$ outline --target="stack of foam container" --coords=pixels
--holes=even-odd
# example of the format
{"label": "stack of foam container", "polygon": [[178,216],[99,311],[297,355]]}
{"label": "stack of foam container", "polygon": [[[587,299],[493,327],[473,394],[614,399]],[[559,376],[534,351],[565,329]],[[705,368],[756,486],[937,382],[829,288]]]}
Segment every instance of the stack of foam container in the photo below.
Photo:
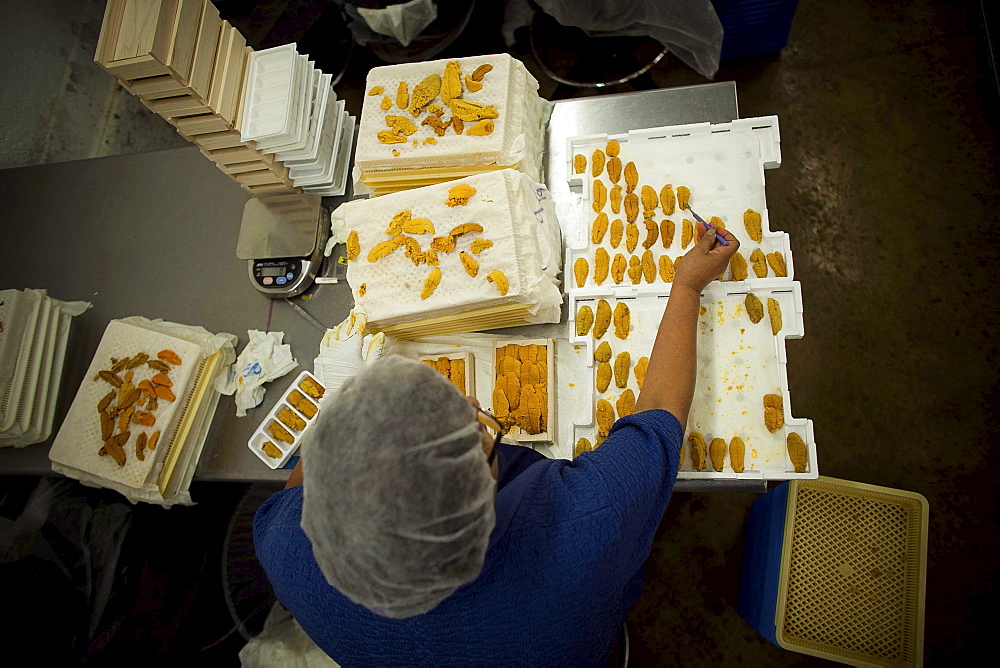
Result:
{"label": "stack of foam container", "polygon": [[0,447],[21,447],[47,440],[52,432],[72,317],[82,314],[90,305],[84,302],[66,302],[48,297],[45,290],[11,290],[0,290]]}
{"label": "stack of foam container", "polygon": [[353,142],[354,119],[345,111],[345,102],[338,99],[331,85],[331,75],[323,74],[303,55],[297,53],[294,43],[256,52],[250,55],[241,120],[241,140],[246,143],[254,143],[259,151],[269,155],[287,167],[290,180],[295,186],[319,195],[340,195],[345,193],[349,158]]}

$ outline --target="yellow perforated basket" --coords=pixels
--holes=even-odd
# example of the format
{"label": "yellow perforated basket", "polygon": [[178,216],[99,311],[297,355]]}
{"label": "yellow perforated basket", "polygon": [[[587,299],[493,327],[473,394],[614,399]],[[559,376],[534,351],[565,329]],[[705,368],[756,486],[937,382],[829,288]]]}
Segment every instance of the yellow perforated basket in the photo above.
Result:
{"label": "yellow perforated basket", "polygon": [[776,640],[786,649],[855,665],[896,666],[922,666],[927,548],[928,503],[921,494],[825,477],[810,481],[804,480],[790,482],[776,616]]}

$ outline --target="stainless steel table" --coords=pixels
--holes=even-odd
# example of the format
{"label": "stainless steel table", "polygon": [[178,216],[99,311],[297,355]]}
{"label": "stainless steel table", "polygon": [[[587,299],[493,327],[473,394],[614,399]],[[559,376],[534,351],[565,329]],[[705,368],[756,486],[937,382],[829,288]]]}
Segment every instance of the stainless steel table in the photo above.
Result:
{"label": "stainless steel table", "polygon": [[[95,307],[74,321],[55,424],[60,424],[109,320],[137,314],[238,334],[241,348],[247,341],[247,329],[281,330],[301,364],[310,367],[322,334],[282,301],[271,301],[250,286],[245,263],[234,257],[245,194],[192,147],[172,150],[0,171],[0,193],[3,199],[0,229],[0,286],[7,288],[46,288],[54,298],[91,300]],[[724,83],[569,100],[556,102],[550,122],[546,179],[554,193],[566,192],[565,162],[566,139],[571,136],[695,122],[726,122],[737,118],[735,83]],[[267,470],[245,445],[270,402],[237,420],[232,400],[221,401],[196,476],[196,480],[237,481],[282,481],[288,472]],[[324,324],[332,327],[346,316],[354,300],[345,284],[316,286],[313,299],[296,302]],[[22,449],[0,448],[0,473],[49,475],[48,442]],[[270,384],[267,396],[274,400],[294,378],[294,372]],[[565,331],[565,325],[532,327],[542,334]],[[327,198],[325,203],[335,208],[339,198]],[[678,489],[691,488],[680,480]]]}

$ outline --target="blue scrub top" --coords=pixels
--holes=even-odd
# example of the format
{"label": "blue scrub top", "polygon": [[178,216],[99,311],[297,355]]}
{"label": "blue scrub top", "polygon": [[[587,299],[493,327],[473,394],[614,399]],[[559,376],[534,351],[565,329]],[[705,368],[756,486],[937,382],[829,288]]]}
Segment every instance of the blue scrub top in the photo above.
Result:
{"label": "blue scrub top", "polygon": [[640,597],[644,564],[676,478],[683,433],[678,420],[666,410],[649,410],[617,420],[602,447],[571,460],[549,460],[526,448],[504,445],[501,449],[495,524],[480,577],[460,588],[430,612],[403,620],[384,618],[349,600],[328,584],[313,556],[310,542],[300,526],[303,496],[301,486],[283,490],[264,502],[253,522],[256,551],[278,597],[317,645],[341,665],[601,665],[609,657],[627,614]]}

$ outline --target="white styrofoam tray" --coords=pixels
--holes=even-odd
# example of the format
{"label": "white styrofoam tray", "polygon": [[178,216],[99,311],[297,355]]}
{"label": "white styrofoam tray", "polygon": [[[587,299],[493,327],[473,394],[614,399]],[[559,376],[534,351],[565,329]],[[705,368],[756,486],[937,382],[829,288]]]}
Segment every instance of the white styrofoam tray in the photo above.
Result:
{"label": "white styrofoam tray", "polygon": [[[25,364],[21,383],[15,387],[12,382],[4,391],[9,405],[11,395],[17,395],[14,420],[8,429],[0,432],[0,447],[22,447],[47,440],[51,434],[56,404],[72,317],[69,312],[70,305],[65,302],[47,297],[44,290],[31,291],[30,297],[40,297],[38,318],[35,327],[26,337],[30,344],[30,351],[21,359]],[[30,305],[32,299],[24,298],[24,293],[17,291],[7,291],[18,295],[13,299],[22,299],[22,306]],[[25,334],[22,319],[17,342],[19,348]],[[0,301],[8,301],[11,294],[4,294]],[[28,316],[26,309],[21,309],[22,315]],[[5,326],[3,334],[12,331]]]}
{"label": "white styrofoam tray", "polygon": [[316,70],[314,74],[316,78],[305,145],[299,150],[280,150],[275,152],[275,156],[289,167],[297,164],[308,164],[316,159],[318,151],[323,128],[328,118],[329,111],[337,100],[336,94],[331,87],[332,76]]}
{"label": "white styrofoam tray", "polygon": [[40,426],[43,415],[41,408],[36,411],[39,394],[44,388],[48,379],[54,350],[54,336],[58,327],[58,311],[52,299],[42,293],[37,323],[31,335],[31,346],[28,352],[26,369],[22,384],[11,388],[12,392],[21,394],[17,404],[16,416],[12,424],[1,433],[5,444],[14,444],[24,439],[31,431],[34,426]]}
{"label": "white styrofoam tray", "polygon": [[[591,175],[592,154],[595,149],[604,150],[609,139],[620,142],[622,167],[631,161],[635,163],[639,177],[635,193],[639,194],[643,185],[650,185],[658,195],[663,185],[686,186],[691,190],[691,206],[706,220],[717,215],[740,240],[740,252],[749,264],[751,253],[758,247],[766,254],[777,250],[783,254],[787,267],[787,278],[775,277],[769,266],[766,280],[780,284],[794,279],[794,267],[788,234],[770,230],[765,198],[764,169],[780,165],[780,147],[776,117],[740,119],[723,125],[701,124],[633,131],[623,135],[593,135],[568,139],[568,182],[574,190],[583,190],[577,207],[560,209],[566,248],[566,289],[569,294],[587,294],[602,287],[594,283],[595,247],[591,242],[592,227],[597,215],[592,205],[594,179]],[[669,217],[659,209],[652,219],[658,226],[665,218],[674,222],[675,232],[669,249],[664,247],[660,238],[650,248],[657,263],[663,254],[673,260],[692,249],[693,241],[685,248],[681,247],[683,220],[687,218],[698,225],[691,213],[678,209]],[[628,226],[623,204],[619,215],[612,212],[609,195],[603,209],[609,219],[609,228],[601,244],[613,259],[619,252],[627,262],[630,258],[624,238],[616,249],[611,246],[610,222],[619,219]],[[763,240],[758,244],[751,240],[744,229],[743,214],[749,207],[762,215]],[[578,287],[572,270],[578,257],[587,258],[590,269],[584,287]],[[639,257],[645,252],[641,242],[647,237],[641,210],[635,222],[639,230],[639,243],[632,254]],[[573,158],[578,153],[588,158],[585,174],[574,174]],[[613,186],[606,166],[599,177],[609,192]],[[625,179],[623,174],[618,183],[625,195]],[[632,286],[627,274],[621,285]],[[610,275],[603,286],[615,285]],[[732,274],[727,268],[723,279],[728,281]],[[653,284],[663,285],[658,276]]]}
{"label": "white styrofoam tray", "polygon": [[59,309],[54,300],[44,296],[42,308],[45,313],[40,314],[39,323],[44,322],[44,328],[38,328],[31,355],[32,361],[25,384],[21,389],[22,395],[17,418],[12,428],[3,433],[8,439],[6,444],[21,445],[38,436],[42,428],[48,392],[48,383],[54,361],[56,338],[59,328]]}
{"label": "white styrofoam tray", "polygon": [[66,313],[60,313],[59,331],[57,335],[55,355],[48,385],[48,392],[41,433],[34,442],[41,442],[47,440],[52,434],[57,400],[61,383],[70,330],[72,325],[72,316]]}
{"label": "white styrofoam tray", "polygon": [[324,196],[336,196],[343,195],[346,189],[348,169],[354,137],[355,120],[344,110],[343,119],[338,147],[331,159],[331,164],[333,168],[333,174],[329,182],[315,185],[304,186],[305,191]]}
{"label": "white styrofoam tray", "polygon": [[308,145],[308,133],[310,125],[310,117],[317,92],[317,85],[321,73],[313,68],[311,63],[304,55],[299,55],[299,75],[302,86],[289,93],[294,96],[292,104],[296,116],[293,120],[291,132],[283,137],[266,139],[257,143],[258,148],[267,153],[277,153],[285,151],[300,151]]}
{"label": "white styrofoam tray", "polygon": [[329,123],[324,127],[316,159],[312,164],[289,167],[289,176],[296,186],[318,185],[327,183],[332,180],[341,131],[345,119],[346,111],[344,111],[345,101],[341,100],[335,103]]}
{"label": "white styrofoam tray", "polygon": [[301,60],[296,52],[296,45],[293,43],[250,53],[241,125],[241,138],[242,142],[275,140],[280,144],[296,132],[295,123],[300,116],[296,104],[301,103],[302,89],[306,82],[306,74]]}
{"label": "white styrofoam tray", "polygon": [[[308,378],[326,388],[315,376],[307,371],[303,371],[287,389],[255,431],[248,443],[249,449],[270,468],[277,469],[285,465],[291,456],[296,452],[303,437],[315,423],[322,407],[322,399],[318,400],[311,397],[300,388],[300,384],[304,379]],[[300,412],[288,401],[288,396],[295,390],[299,391],[306,399],[317,405],[317,413],[311,418]],[[284,408],[288,408],[296,415],[306,422],[303,430],[297,431],[277,420],[277,413]],[[293,437],[294,443],[289,444],[274,437],[266,430],[270,422],[278,422]],[[263,452],[264,441],[272,442],[283,454],[279,459],[273,459]]]}
{"label": "white styrofoam tray", "polygon": [[336,167],[331,188],[320,194],[329,195],[344,195],[347,187],[352,150],[354,144],[356,123],[356,119],[345,111],[342,125],[341,136]]}
{"label": "white styrofoam tray", "polygon": [[[589,412],[574,418],[574,443],[581,435],[596,441],[595,411],[597,398],[606,398],[614,405],[621,391],[613,381],[604,395],[596,393],[593,336],[575,337],[578,307],[587,302],[595,312],[597,299],[606,298],[613,309],[618,298],[630,305],[633,331],[625,341],[615,338],[613,323],[602,340],[609,340],[615,356],[623,350],[629,350],[633,369],[639,358],[649,354],[672,284],[657,280],[633,285],[627,275],[619,286],[610,277],[599,287],[593,282],[594,252],[591,236],[593,222],[591,160],[594,149],[604,150],[610,138],[620,141],[622,166],[634,160],[639,175],[638,194],[645,183],[659,192],[664,184],[685,185],[691,189],[691,204],[704,219],[718,215],[740,240],[745,259],[758,246],[766,253],[778,250],[784,254],[788,276],[757,278],[750,267],[747,281],[713,281],[702,295],[703,313],[699,319],[699,350],[698,377],[687,431],[701,433],[706,439],[741,436],[746,444],[745,473],[734,474],[727,459],[722,472],[714,472],[709,459],[703,472],[693,471],[685,435],[685,457],[679,477],[700,479],[755,478],[774,479],[815,478],[818,474],[813,426],[810,420],[792,418],[785,362],[785,339],[803,336],[801,289],[793,280],[793,263],[788,234],[770,231],[764,191],[764,170],[781,164],[777,118],[744,119],[721,125],[701,124],[635,131],[622,135],[594,135],[569,139],[568,168],[570,188],[583,188],[576,207],[560,209],[566,247],[565,287],[569,296],[570,340],[586,347],[590,375]],[[764,428],[762,396],[768,392],[783,396],[785,426],[773,435]],[[809,460],[806,473],[796,474],[788,459],[784,440],[788,431],[797,431],[807,444]],[[671,249],[664,249],[659,239],[651,248],[658,263],[660,254],[674,259],[691,248],[680,249],[681,222],[686,212],[677,211],[670,217],[676,228]],[[763,240],[759,245],[749,239],[743,225],[743,212],[749,207],[762,214]],[[759,296],[766,310],[763,320],[754,326],[744,312],[743,301],[748,290]],[[768,295],[781,303],[784,324],[777,336],[772,336],[766,309]],[[580,257],[587,257],[591,269],[583,287],[577,287],[572,264]],[[574,174],[573,156],[585,154],[588,166],[584,174]],[[602,241],[612,258],[619,251],[628,258],[624,239],[617,250],[610,248],[610,229]],[[645,235],[640,206],[640,241],[635,254],[642,255]],[[600,176],[609,190],[612,185],[605,166]],[[638,397],[634,373],[630,371],[629,386]],[[612,221],[617,217],[606,203],[604,210]],[[658,224],[664,217],[661,209],[653,219]],[[624,174],[618,183],[625,188]],[[620,216],[625,223],[624,207]]]}
{"label": "white styrofoam tray", "polygon": [[[679,477],[698,479],[733,478],[791,479],[817,477],[816,450],[811,420],[791,417],[784,340],[801,338],[804,332],[800,284],[792,283],[785,286],[747,283],[713,284],[702,294],[702,311],[698,323],[698,358],[696,384],[685,437],[685,455]],[[613,406],[625,388],[617,388],[614,378],[604,394],[596,391],[594,351],[598,343],[608,341],[613,352],[611,365],[620,352],[629,351],[631,363],[627,387],[638,397],[640,391],[633,371],[640,358],[649,356],[669,295],[648,293],[619,299],[630,307],[631,331],[625,340],[615,337],[613,323],[601,339],[595,341],[592,334],[576,337],[576,315],[580,306],[587,304],[596,312],[598,299],[605,298],[613,310],[619,300],[611,291],[585,298],[570,298],[570,340],[586,346],[585,360],[589,367],[590,413],[574,423],[574,444],[582,435],[594,444],[597,430],[594,415],[598,398],[609,400]],[[740,436],[746,445],[745,471],[738,475],[731,470],[728,455],[722,472],[712,471],[710,460],[703,471],[694,471],[687,446],[687,436],[692,432],[701,433],[709,443],[713,437],[723,437],[728,444],[733,436]],[[809,463],[806,473],[797,474],[787,458],[785,439],[789,431],[796,431],[808,445]],[[784,427],[773,434],[768,432],[763,423],[763,394],[778,394],[783,397]],[[744,300],[749,290],[764,304],[765,316],[755,325],[745,313]],[[772,335],[770,321],[766,311],[768,297],[778,300],[782,311],[783,325],[777,336]]]}
{"label": "white styrofoam tray", "polygon": [[24,383],[21,388],[22,396],[18,407],[16,420],[12,428],[6,432],[13,435],[22,436],[31,429],[37,395],[38,386],[44,372],[44,380],[47,380],[51,357],[47,358],[47,346],[52,329],[57,325],[52,300],[46,295],[42,295],[38,323],[34,333],[32,349],[29,355],[29,361]]}

